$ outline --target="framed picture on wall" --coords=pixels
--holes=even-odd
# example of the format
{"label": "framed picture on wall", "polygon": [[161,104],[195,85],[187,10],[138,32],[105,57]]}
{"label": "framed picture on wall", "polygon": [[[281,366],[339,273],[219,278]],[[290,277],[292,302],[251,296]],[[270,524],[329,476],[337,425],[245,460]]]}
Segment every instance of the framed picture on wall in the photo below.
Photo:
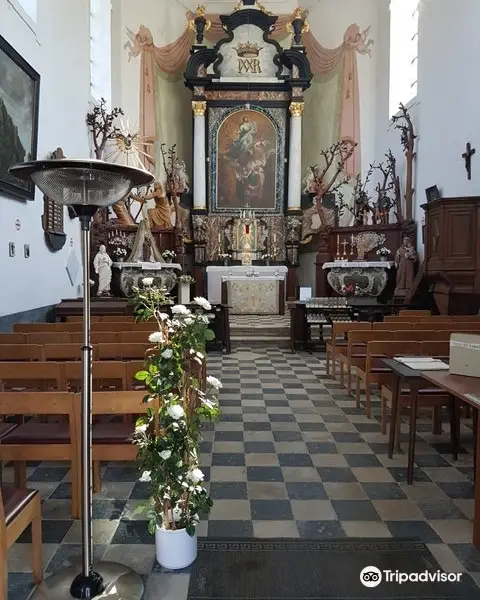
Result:
{"label": "framed picture on wall", "polygon": [[435,185],[425,189],[426,199],[427,199],[427,203],[440,199],[441,195],[439,190],[437,186]]}
{"label": "framed picture on wall", "polygon": [[40,76],[4,38],[0,35],[0,188],[0,192],[13,197],[34,200],[34,186],[32,182],[19,180],[8,173],[8,169],[18,163],[36,159],[37,153],[39,90]]}

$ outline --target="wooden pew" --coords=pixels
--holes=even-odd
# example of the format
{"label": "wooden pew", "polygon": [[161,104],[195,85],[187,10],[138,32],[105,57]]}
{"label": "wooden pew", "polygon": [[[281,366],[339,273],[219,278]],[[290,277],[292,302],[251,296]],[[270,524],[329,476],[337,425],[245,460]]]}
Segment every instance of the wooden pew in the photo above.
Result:
{"label": "wooden pew", "polygon": [[347,377],[347,393],[351,394],[352,382],[352,368],[355,368],[357,364],[361,365],[364,361],[366,357],[366,342],[374,340],[388,340],[392,338],[392,332],[388,331],[374,330],[353,330],[348,332],[347,348],[342,348],[338,356],[340,367],[340,382],[345,385],[344,368],[345,366]]}
{"label": "wooden pew", "polygon": [[31,525],[32,543],[32,571],[34,582],[39,585],[43,579],[42,538],[42,527],[40,493],[36,490],[20,489],[9,486],[2,486],[0,490],[0,600],[7,600],[8,594],[8,550],[17,540],[24,531]]}
{"label": "wooden pew", "polygon": [[[92,378],[94,391],[109,391],[116,390],[121,391],[127,389],[126,380],[126,368],[124,362],[114,361],[94,361],[92,364]],[[63,363],[64,378],[69,390],[75,392],[81,391],[82,385],[82,364],[79,360]]]}
{"label": "wooden pew", "polygon": [[372,326],[371,322],[354,322],[350,323],[333,323],[331,339],[326,345],[326,374],[328,375],[332,374],[333,378],[336,379],[336,361],[337,357],[346,346],[348,342],[347,335],[349,331],[366,330],[371,330]]}
{"label": "wooden pew", "polygon": [[424,316],[431,316],[431,311],[429,310],[405,309],[399,311],[398,316],[402,317],[403,316],[408,316],[406,317],[412,316],[416,317],[419,316],[423,317]]}
{"label": "wooden pew", "polygon": [[[131,443],[130,438],[136,426],[131,422],[124,421],[120,422],[98,422],[93,425],[92,434],[92,456],[94,464],[94,479],[93,486],[95,491],[101,491],[100,470],[100,461],[135,461],[137,454],[137,447]],[[157,400],[153,400],[150,404],[143,403],[144,392],[139,391],[105,392],[97,392],[93,394],[92,403],[92,413],[93,417],[139,414],[146,413],[148,407],[158,409]],[[80,397],[75,404],[77,408],[77,419],[80,415]]]}
{"label": "wooden pew", "polygon": [[367,343],[367,348],[365,366],[364,370],[358,366],[356,368],[356,407],[360,408],[360,386],[363,381],[365,392],[365,404],[367,417],[371,419],[371,397],[370,388],[372,384],[383,385],[391,381],[392,377],[391,370],[379,363],[379,358],[392,358],[399,355],[406,354],[416,355],[419,351],[420,346],[419,342],[401,341],[392,340],[394,341],[371,341]]}
{"label": "wooden pew", "polygon": [[0,361],[39,361],[43,360],[43,347],[39,345],[21,344],[0,344]]}
{"label": "wooden pew", "polygon": [[18,466],[15,474],[17,487],[26,487],[26,460],[56,461],[67,461],[71,462],[72,499],[72,518],[79,518],[79,470],[77,429],[74,410],[74,395],[62,392],[50,392],[46,393],[30,392],[0,392],[0,411],[4,414],[17,414],[22,416],[53,415],[67,418],[59,422],[37,422],[33,419],[19,425],[9,433],[3,437],[0,446],[0,461],[14,461]]}

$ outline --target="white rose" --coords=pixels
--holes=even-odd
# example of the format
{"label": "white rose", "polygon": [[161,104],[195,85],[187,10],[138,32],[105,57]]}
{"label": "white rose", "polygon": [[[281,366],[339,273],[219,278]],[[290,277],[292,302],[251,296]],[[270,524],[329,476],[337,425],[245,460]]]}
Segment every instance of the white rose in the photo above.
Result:
{"label": "white rose", "polygon": [[204,359],[204,355],[200,352],[197,352],[196,355],[199,359],[203,360]]}
{"label": "white rose", "polygon": [[186,319],[185,317],[184,323],[189,326],[193,324],[194,323],[194,319],[191,317],[187,317]]}
{"label": "white rose", "polygon": [[135,431],[137,433],[142,433],[146,432],[147,428],[148,428],[148,424],[142,424],[136,426]]}
{"label": "white rose", "polygon": [[222,388],[222,383],[215,377],[211,376],[207,376],[206,380],[209,385],[218,390]]}
{"label": "white rose", "polygon": [[160,457],[164,460],[168,460],[170,457],[172,453],[170,449],[169,451],[168,449],[159,453]]}
{"label": "white rose", "polygon": [[164,313],[160,313],[158,316],[161,321],[164,321],[168,319],[168,314]]}
{"label": "white rose", "polygon": [[172,356],[173,352],[171,348],[166,348],[161,354],[162,357],[166,359],[170,359]]}
{"label": "white rose", "polygon": [[210,303],[205,298],[201,297],[195,297],[194,300],[195,303],[200,306],[205,310],[211,310],[212,307]]}
{"label": "white rose", "polygon": [[172,405],[167,408],[167,412],[172,419],[176,420],[181,419],[185,414],[185,412],[181,405],[175,404],[177,405]]}
{"label": "white rose", "polygon": [[162,344],[165,340],[164,336],[162,332],[158,331],[151,334],[150,334],[149,338],[149,342],[154,343]]}
{"label": "white rose", "polygon": [[141,476],[139,480],[141,482],[150,482],[151,480],[151,471],[144,471]]}
{"label": "white rose", "polygon": [[179,425],[175,420],[171,425],[174,430],[178,430],[179,429]]}
{"label": "white rose", "polygon": [[149,287],[147,286],[151,286],[153,283],[153,277],[146,277],[148,278],[143,278],[142,281],[143,285]]}
{"label": "white rose", "polygon": [[185,306],[180,304],[172,307],[172,309],[171,309],[173,314],[186,315],[190,314],[190,310]]}
{"label": "white rose", "polygon": [[189,471],[187,476],[190,481],[196,484],[204,480],[204,475],[202,471],[198,468],[196,468]]}

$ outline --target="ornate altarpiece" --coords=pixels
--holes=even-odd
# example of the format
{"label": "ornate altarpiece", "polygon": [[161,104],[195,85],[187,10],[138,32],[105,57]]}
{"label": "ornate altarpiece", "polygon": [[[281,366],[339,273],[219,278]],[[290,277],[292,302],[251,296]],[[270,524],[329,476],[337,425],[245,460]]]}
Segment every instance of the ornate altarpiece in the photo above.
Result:
{"label": "ornate altarpiece", "polygon": [[217,261],[222,254],[229,254],[245,263],[264,254],[274,254],[274,261],[285,262],[289,268],[286,296],[295,297],[299,234],[297,223],[301,214],[301,122],[303,111],[303,93],[309,87],[312,75],[301,37],[306,28],[300,10],[293,14],[290,29],[293,35],[291,48],[284,49],[271,36],[278,18],[268,13],[252,0],[244,0],[232,14],[219,16],[226,35],[212,49],[205,46],[203,36],[208,24],[200,8],[192,24],[197,36],[185,71],[185,84],[191,89],[194,124],[193,223],[195,251],[195,276],[199,292],[205,291],[205,266]]}

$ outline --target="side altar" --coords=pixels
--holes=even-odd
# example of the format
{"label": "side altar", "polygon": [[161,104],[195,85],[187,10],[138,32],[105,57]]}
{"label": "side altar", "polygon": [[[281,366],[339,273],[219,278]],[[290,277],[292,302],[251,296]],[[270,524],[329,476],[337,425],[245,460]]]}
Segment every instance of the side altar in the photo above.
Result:
{"label": "side altar", "polygon": [[156,262],[113,262],[114,274],[114,282],[115,280],[115,270],[118,270],[118,276],[117,285],[121,292],[125,297],[129,297],[133,286],[139,287],[140,280],[146,277],[150,277],[154,279],[154,284],[159,287],[163,288],[170,293],[177,283],[177,271],[179,272],[183,269],[179,263]]}
{"label": "side altar", "polygon": [[388,270],[394,266],[394,263],[390,261],[334,261],[323,264],[322,268],[328,270],[327,277],[327,281],[335,292],[342,296],[350,295],[374,297],[378,297],[384,290],[386,286],[388,278]]}

